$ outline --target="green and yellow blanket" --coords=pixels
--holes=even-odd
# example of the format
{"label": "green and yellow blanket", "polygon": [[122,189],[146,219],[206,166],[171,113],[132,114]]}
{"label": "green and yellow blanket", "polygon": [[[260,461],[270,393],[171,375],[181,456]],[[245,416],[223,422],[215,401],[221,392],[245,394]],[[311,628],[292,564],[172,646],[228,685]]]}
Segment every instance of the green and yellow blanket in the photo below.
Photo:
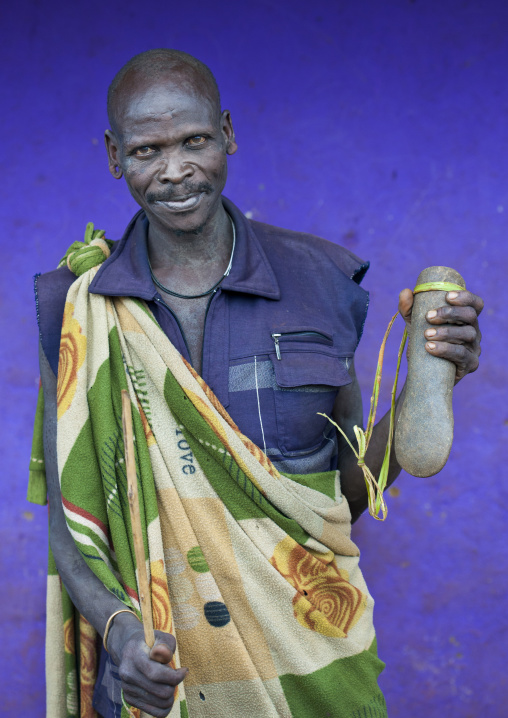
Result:
{"label": "green and yellow blanket", "polygon": [[[372,617],[373,603],[358,566],[359,551],[350,538],[350,511],[341,493],[338,472],[301,476],[281,476],[264,453],[240,432],[212,392],[172,345],[147,308],[140,300],[89,295],[88,288],[97,268],[77,278],[68,293],[62,329],[58,375],[58,462],[63,506],[70,531],[85,561],[107,588],[140,616],[135,562],[127,498],[121,414],[121,389],[129,389],[132,405],[140,502],[155,629],[175,633],[178,647],[173,663],[191,668],[170,715],[213,718],[296,718],[386,716],[385,702],[376,681],[383,664],[377,657]],[[97,663],[95,630],[75,612],[50,558],[47,644],[48,716],[54,718],[95,716],[91,703]],[[36,424],[30,494],[35,501],[44,496],[41,399]]]}

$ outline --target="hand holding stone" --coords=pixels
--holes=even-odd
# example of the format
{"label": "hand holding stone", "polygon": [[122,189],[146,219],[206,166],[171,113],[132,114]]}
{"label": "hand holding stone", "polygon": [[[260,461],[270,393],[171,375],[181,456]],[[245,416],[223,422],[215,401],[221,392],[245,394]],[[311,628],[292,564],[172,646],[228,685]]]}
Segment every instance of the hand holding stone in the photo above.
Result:
{"label": "hand holding stone", "polygon": [[[421,477],[432,476],[443,468],[447,460],[453,440],[453,419],[452,396],[454,384],[464,376],[477,368],[479,353],[479,332],[477,328],[477,317],[483,306],[482,300],[466,290],[461,276],[452,269],[445,267],[429,267],[420,274],[416,285],[426,285],[427,291],[420,290],[414,301],[410,290],[405,290],[400,294],[399,309],[411,331],[408,350],[408,374],[404,401],[398,417],[395,435],[395,451],[398,462],[409,474]],[[457,290],[445,292],[439,289],[439,283],[457,285]]]}

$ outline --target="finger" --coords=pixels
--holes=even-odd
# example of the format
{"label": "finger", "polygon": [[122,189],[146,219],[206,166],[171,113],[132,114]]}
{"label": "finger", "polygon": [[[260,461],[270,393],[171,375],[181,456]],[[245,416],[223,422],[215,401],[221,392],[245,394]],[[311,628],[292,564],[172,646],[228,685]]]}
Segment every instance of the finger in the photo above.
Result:
{"label": "finger", "polygon": [[132,705],[132,701],[142,702],[160,709],[164,709],[168,710],[171,706],[173,702],[175,689],[173,686],[163,686],[159,684],[155,684],[152,690],[147,690],[138,686],[122,686],[123,691],[126,698]]}
{"label": "finger", "polygon": [[131,662],[121,665],[119,669],[119,676],[126,685],[136,686],[149,691],[151,684],[156,683],[175,686],[184,678],[188,671],[188,668],[181,668],[176,670],[167,665],[152,660],[143,652],[139,652]]}
{"label": "finger", "polygon": [[463,325],[465,324],[474,325],[477,320],[477,315],[475,309],[470,306],[453,306],[448,305],[428,311],[426,315],[426,320],[431,324],[452,324]]}
{"label": "finger", "polygon": [[159,700],[164,701],[169,699],[173,693],[175,688],[183,679],[188,674],[186,669],[179,669],[178,671],[174,671],[170,681],[164,683],[150,680],[146,676],[140,675],[135,676],[128,680],[122,679],[122,687],[124,691],[127,691],[139,697],[143,697],[148,700],[151,695]]}
{"label": "finger", "polygon": [[434,341],[446,342],[456,344],[466,344],[475,345],[478,333],[475,327],[470,325],[465,325],[461,326],[455,325],[444,325],[434,328],[429,328],[424,331],[425,338]]}
{"label": "finger", "polygon": [[151,660],[155,661],[161,664],[169,664],[172,659],[174,654],[173,652],[166,643],[156,641],[150,652],[149,656]]}
{"label": "finger", "polygon": [[[174,669],[165,664],[161,664],[150,659],[142,672],[144,677],[146,677],[147,681],[153,684],[158,683],[165,685],[168,684],[172,686],[176,686],[184,679],[188,672],[188,668],[184,667],[178,669]],[[147,688],[146,684],[142,686]]]}
{"label": "finger", "polygon": [[405,320],[410,320],[412,309],[414,297],[412,291],[408,288],[401,290],[399,297],[399,304],[398,308],[401,315]]}
{"label": "finger", "polygon": [[466,290],[462,291],[454,291],[446,293],[446,301],[450,304],[460,306],[472,306],[478,316],[484,308],[484,302],[482,298]]}
{"label": "finger", "polygon": [[479,362],[478,356],[463,345],[459,344],[454,344],[443,342],[427,342],[425,346],[426,350],[431,354],[448,360],[456,365],[456,375],[458,379],[466,374],[473,372],[478,368]]}
{"label": "finger", "polygon": [[167,706],[162,707],[158,707],[149,700],[138,697],[124,690],[123,695],[127,704],[135,708],[138,708],[145,713],[156,718],[165,718],[170,712],[174,703],[174,697],[169,701]]}

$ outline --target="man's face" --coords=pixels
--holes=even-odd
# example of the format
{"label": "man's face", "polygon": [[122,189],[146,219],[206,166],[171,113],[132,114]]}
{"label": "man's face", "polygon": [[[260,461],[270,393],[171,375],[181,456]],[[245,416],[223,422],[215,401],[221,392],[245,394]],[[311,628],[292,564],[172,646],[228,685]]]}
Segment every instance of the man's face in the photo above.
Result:
{"label": "man's face", "polygon": [[117,132],[106,132],[106,142],[112,173],[116,164],[122,171],[133,198],[145,211],[152,226],[164,232],[182,233],[200,231],[212,220],[220,206],[220,197],[227,178],[227,155],[237,150],[230,118],[227,110],[221,116],[210,100],[187,84],[165,81],[142,87],[138,81],[124,95],[117,110]]}

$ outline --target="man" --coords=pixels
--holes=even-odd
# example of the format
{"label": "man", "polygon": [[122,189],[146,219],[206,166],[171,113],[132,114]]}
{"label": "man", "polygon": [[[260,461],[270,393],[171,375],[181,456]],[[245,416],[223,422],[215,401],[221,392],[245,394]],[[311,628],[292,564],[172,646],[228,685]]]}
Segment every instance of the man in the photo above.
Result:
{"label": "man", "polygon": [[[357,285],[368,267],[347,251],[321,240],[248,221],[222,194],[227,174],[227,157],[238,150],[229,111],[221,111],[218,89],[210,71],[193,57],[173,50],[155,50],[136,56],[115,76],[108,95],[109,128],[105,136],[111,174],[117,179],[123,178],[141,209],[121,242],[91,280],[89,294],[103,297],[130,296],[144,300],[166,336],[211,388],[241,430],[273,460],[276,469],[298,476],[340,470],[340,486],[355,520],[368,505],[364,479],[351,450],[318,411],[330,414],[354,442],[353,426],[362,424],[361,396],[354,369],[354,353],[362,331],[367,305],[366,293]],[[63,505],[57,466],[57,420],[61,407],[62,347],[58,367],[59,339],[67,292],[76,278],[65,268],[38,279],[41,337],[40,360],[44,401],[44,447],[51,521],[50,540],[58,572],[76,608],[107,641],[108,658],[103,651],[94,703],[101,716],[118,716],[122,699],[117,688],[121,680],[124,701],[154,716],[166,716],[175,699],[175,689],[185,679],[186,702],[179,715],[227,716],[254,715],[363,715],[367,707],[373,715],[386,716],[384,702],[373,686],[364,702],[346,704],[348,691],[359,692],[362,681],[375,683],[379,663],[367,674],[352,672],[349,680],[322,698],[319,683],[293,684],[287,676],[318,674],[320,651],[336,650],[337,658],[359,655],[372,662],[373,628],[365,626],[364,647],[343,648],[354,629],[319,627],[319,616],[307,634],[308,646],[289,658],[301,667],[275,671],[280,680],[236,672],[236,643],[210,643],[203,632],[203,650],[188,643],[191,609],[179,611],[179,566],[174,547],[165,538],[165,563],[177,637],[158,630],[155,648],[148,650],[138,618],[123,610],[127,604],[105,586],[78,549],[68,502]],[[470,292],[453,292],[429,320],[436,330],[427,330],[427,352],[455,362],[457,381],[477,368],[480,350],[477,320],[483,302]],[[255,665],[256,659],[234,608],[235,594],[212,547],[205,554],[204,577],[208,564],[224,601],[207,602],[205,606],[226,604],[233,621]],[[371,615],[372,602],[360,577],[354,580],[354,554],[345,535],[345,568],[335,569],[342,588],[358,593],[359,625]],[[388,415],[376,425],[365,461],[376,476],[380,471],[388,434]],[[400,294],[400,309],[409,327],[413,294],[407,289]],[[267,660],[282,665],[284,650],[267,639]],[[187,455],[185,475],[194,475],[197,448]],[[295,614],[308,592],[287,579],[299,592],[293,600]],[[179,646],[188,668],[168,665]],[[401,470],[392,456],[388,481],[392,482]],[[323,650],[312,643],[315,631],[327,637]],[[309,558],[321,550],[318,543],[307,542]],[[274,551],[271,566],[284,573]],[[215,691],[214,669],[223,691]],[[58,442],[66,442],[59,424]],[[265,639],[259,633],[259,652]]]}

